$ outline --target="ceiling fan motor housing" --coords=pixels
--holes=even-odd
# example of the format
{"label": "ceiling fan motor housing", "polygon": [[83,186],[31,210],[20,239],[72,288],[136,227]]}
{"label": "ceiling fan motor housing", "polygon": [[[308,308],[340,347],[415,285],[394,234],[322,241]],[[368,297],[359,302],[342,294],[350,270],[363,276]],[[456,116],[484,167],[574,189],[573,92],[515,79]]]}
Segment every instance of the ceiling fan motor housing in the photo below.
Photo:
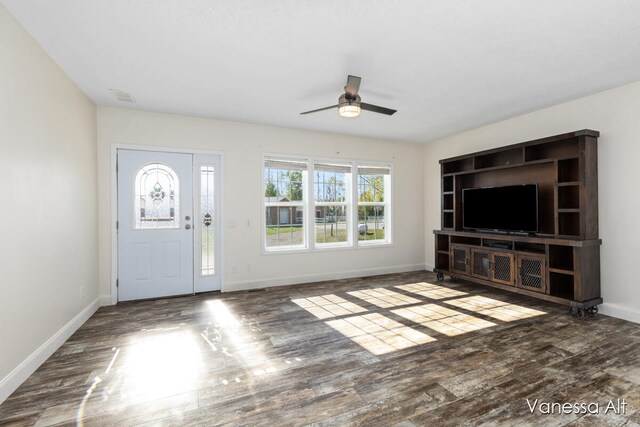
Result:
{"label": "ceiling fan motor housing", "polygon": [[339,107],[341,107],[349,105],[355,105],[360,106],[361,101],[361,97],[358,95],[354,96],[356,97],[351,97],[344,93],[339,98]]}

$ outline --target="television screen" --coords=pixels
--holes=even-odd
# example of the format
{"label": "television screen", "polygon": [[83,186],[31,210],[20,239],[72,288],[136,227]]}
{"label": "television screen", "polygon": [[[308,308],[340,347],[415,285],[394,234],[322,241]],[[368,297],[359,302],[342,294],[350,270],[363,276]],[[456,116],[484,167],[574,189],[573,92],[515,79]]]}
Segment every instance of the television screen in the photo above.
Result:
{"label": "television screen", "polygon": [[538,232],[538,188],[537,184],[516,185],[484,188],[463,189],[462,193],[463,229],[482,230],[489,230],[519,232]]}

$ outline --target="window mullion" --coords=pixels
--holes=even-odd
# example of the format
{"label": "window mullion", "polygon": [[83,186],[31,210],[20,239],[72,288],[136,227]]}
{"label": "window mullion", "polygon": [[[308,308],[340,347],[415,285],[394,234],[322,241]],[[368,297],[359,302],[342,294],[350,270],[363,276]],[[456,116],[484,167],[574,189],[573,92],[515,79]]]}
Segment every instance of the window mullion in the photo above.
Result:
{"label": "window mullion", "polygon": [[352,210],[351,219],[352,217],[351,233],[353,240],[353,244],[354,248],[357,248],[359,244],[358,223],[358,217],[359,211],[358,207],[359,195],[358,196],[359,181],[357,163],[353,162],[352,165],[352,183],[351,198]]}
{"label": "window mullion", "polygon": [[307,247],[311,250],[315,250],[315,194],[314,190],[315,176],[315,161],[310,157],[308,167],[308,172],[306,189],[307,189],[305,198],[307,210],[307,223],[306,238],[308,242]]}

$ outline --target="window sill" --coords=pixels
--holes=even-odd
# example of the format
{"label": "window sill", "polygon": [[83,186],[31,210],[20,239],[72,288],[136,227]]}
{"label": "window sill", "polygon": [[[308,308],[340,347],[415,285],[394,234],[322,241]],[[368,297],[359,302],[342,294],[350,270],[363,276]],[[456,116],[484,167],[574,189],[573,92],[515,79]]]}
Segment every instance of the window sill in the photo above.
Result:
{"label": "window sill", "polygon": [[374,248],[387,247],[394,246],[393,242],[383,241],[378,242],[376,241],[372,241],[374,242],[368,241],[370,242],[359,242],[358,245],[358,249],[365,249]]}
{"label": "window sill", "polygon": [[315,246],[313,249],[305,247],[292,247],[273,249],[269,249],[263,248],[262,255],[277,255],[290,254],[307,253],[322,252],[339,251],[352,250],[381,248],[394,246],[393,242],[383,242],[359,243],[357,247],[351,244],[319,246]]}

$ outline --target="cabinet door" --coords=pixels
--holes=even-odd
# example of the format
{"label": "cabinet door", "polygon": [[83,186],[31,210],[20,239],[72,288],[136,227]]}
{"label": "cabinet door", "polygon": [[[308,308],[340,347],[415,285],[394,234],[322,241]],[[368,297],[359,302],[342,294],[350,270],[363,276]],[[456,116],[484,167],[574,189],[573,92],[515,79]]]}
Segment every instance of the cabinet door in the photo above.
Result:
{"label": "cabinet door", "polygon": [[514,255],[511,253],[496,252],[491,254],[491,267],[492,273],[491,280],[495,282],[512,286],[515,284],[515,268]]}
{"label": "cabinet door", "polygon": [[517,255],[517,262],[518,268],[517,287],[541,293],[546,293],[547,287],[545,276],[546,268],[544,256],[528,255]]}
{"label": "cabinet door", "polygon": [[492,279],[491,278],[491,252],[486,250],[478,249],[471,249],[471,256],[470,273],[472,276],[488,280]]}
{"label": "cabinet door", "polygon": [[451,266],[450,270],[453,272],[465,274],[469,275],[469,261],[470,249],[465,246],[455,245],[451,245],[451,253],[450,260]]}

